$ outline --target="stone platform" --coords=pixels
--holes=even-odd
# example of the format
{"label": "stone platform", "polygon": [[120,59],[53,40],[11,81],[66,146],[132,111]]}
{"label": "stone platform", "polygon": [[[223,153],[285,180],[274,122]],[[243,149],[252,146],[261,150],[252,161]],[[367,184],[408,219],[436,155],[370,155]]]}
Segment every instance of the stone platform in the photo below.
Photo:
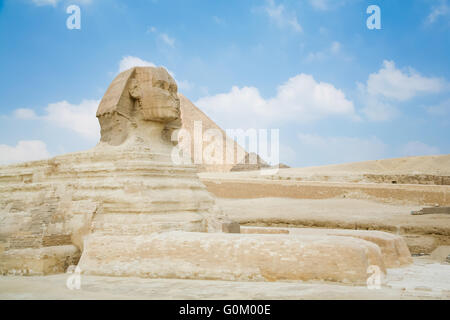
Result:
{"label": "stone platform", "polygon": [[246,234],[288,234],[296,237],[300,239],[314,236],[319,238],[321,237],[336,236],[356,238],[371,242],[380,247],[384,265],[388,268],[394,268],[412,264],[412,258],[410,252],[406,243],[402,237],[390,233],[377,231],[348,230],[342,229],[299,228],[275,228],[253,227],[241,227],[241,233]]}
{"label": "stone platform", "polygon": [[364,284],[367,279],[368,266],[378,266],[381,272],[386,273],[380,248],[373,243],[349,237],[316,236],[252,235],[195,233],[191,232],[166,232],[147,236],[133,237],[101,236],[91,235],[86,242],[86,250],[80,261],[79,266],[84,274],[116,276],[134,276],[150,278],[193,279],[244,281],[318,280],[323,280],[357,284]]}

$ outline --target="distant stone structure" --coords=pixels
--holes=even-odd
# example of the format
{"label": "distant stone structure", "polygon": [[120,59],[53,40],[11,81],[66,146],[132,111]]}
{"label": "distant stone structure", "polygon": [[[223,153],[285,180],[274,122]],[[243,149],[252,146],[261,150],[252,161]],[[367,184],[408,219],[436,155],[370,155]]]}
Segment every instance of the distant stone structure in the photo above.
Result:
{"label": "distant stone structure", "polygon": [[[221,128],[212,120],[183,95],[179,93],[180,101],[180,106],[182,122],[182,128],[190,132],[192,139],[195,133],[195,122],[201,124],[201,132],[203,136],[208,130],[214,130],[220,133],[222,138],[222,152],[221,163],[217,163],[213,164],[204,162],[198,165],[198,170],[201,172],[231,172],[238,164],[249,164],[249,153],[237,142],[228,136],[225,131]],[[193,138],[190,145],[191,155],[191,159],[193,163],[195,162],[193,150],[194,151],[195,143]],[[201,141],[202,150],[205,150],[211,143],[210,141]],[[231,148],[227,148],[227,146],[234,146]]]}
{"label": "distant stone structure", "polygon": [[[269,165],[257,154],[247,152],[244,147],[227,135],[228,134],[187,98],[183,95],[179,93],[182,124],[182,129],[187,130],[194,138],[194,124],[196,121],[201,124],[202,134],[212,129],[220,133],[223,139],[222,143],[223,149],[221,163],[213,164],[204,162],[198,165],[199,172],[223,172],[246,171],[254,171],[264,169],[274,168]],[[202,141],[202,149],[205,150],[212,143],[209,141]],[[283,168],[289,168],[286,164],[280,164],[276,167]],[[194,141],[191,140],[190,150],[194,150]],[[194,163],[194,154],[192,153],[191,159]],[[226,148],[231,145],[233,148]],[[230,129],[237,129],[235,128],[227,128]]]}
{"label": "distant stone structure", "polygon": [[230,171],[232,172],[243,171],[255,171],[263,169],[271,168],[271,166],[269,165],[258,155],[254,153],[247,153],[244,159],[239,163],[232,167]]}

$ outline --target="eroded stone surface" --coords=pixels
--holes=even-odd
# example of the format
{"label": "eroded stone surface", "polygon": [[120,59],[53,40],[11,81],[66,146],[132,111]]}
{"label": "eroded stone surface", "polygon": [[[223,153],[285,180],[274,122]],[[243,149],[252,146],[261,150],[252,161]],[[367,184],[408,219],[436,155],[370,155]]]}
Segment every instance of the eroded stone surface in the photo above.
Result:
{"label": "eroded stone surface", "polygon": [[387,268],[393,268],[408,265],[413,262],[410,252],[406,243],[402,237],[390,233],[377,231],[348,230],[342,229],[295,228],[274,228],[252,227],[241,227],[241,233],[253,234],[257,233],[261,234],[280,233],[286,233],[296,237],[325,236],[336,236],[349,237],[361,239],[374,243],[380,247],[384,263]]}
{"label": "eroded stone surface", "polygon": [[133,276],[155,278],[199,279],[222,280],[267,281],[292,280],[324,280],[351,283],[365,283],[367,276],[367,268],[371,265],[376,265],[385,273],[385,269],[379,246],[367,241],[343,237],[294,237],[283,235],[252,235],[167,232],[147,236],[135,237],[102,236],[94,235],[90,236],[86,243],[87,249],[81,259],[79,266],[87,274],[117,276]]}
{"label": "eroded stone surface", "polygon": [[14,249],[5,251],[0,254],[0,273],[4,275],[20,275],[24,276],[43,275],[62,273],[64,273],[69,266],[77,263],[81,254],[78,248],[73,245],[66,245],[62,246],[56,246],[36,248]]}

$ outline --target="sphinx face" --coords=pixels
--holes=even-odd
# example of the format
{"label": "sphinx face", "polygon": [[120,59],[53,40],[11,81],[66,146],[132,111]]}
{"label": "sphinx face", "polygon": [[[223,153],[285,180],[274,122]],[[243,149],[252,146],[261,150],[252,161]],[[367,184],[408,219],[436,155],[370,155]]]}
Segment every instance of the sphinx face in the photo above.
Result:
{"label": "sphinx face", "polygon": [[177,84],[164,68],[137,68],[136,73],[131,85],[130,92],[131,96],[137,99],[139,108],[142,113],[144,120],[163,122],[169,122],[180,118],[180,102],[177,93]]}

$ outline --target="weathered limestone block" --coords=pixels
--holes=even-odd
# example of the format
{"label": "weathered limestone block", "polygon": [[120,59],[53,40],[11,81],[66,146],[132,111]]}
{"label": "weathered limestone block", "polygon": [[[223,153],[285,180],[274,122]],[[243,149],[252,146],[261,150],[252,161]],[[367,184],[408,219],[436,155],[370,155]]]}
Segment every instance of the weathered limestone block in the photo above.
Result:
{"label": "weathered limestone block", "polygon": [[431,258],[440,262],[445,262],[449,263],[450,257],[450,246],[440,246],[434,250],[431,254]]}
{"label": "weathered limestone block", "polygon": [[0,255],[0,274],[40,275],[64,272],[68,265],[77,263],[81,254],[81,248],[73,245],[74,227],[71,220],[72,216],[67,210],[69,202],[53,185],[42,183],[31,184],[32,175],[29,175],[30,182],[25,185],[16,184],[2,185],[0,189],[0,245],[2,249]]}
{"label": "weathered limestone block", "polygon": [[384,263],[387,268],[393,268],[408,265],[413,262],[409,249],[404,239],[400,236],[385,232],[377,231],[334,229],[302,228],[275,228],[253,227],[241,227],[241,233],[250,234],[260,234],[287,233],[298,238],[316,236],[318,237],[325,236],[332,236],[349,237],[361,239],[374,243],[380,247]]}
{"label": "weathered limestone block", "polygon": [[86,241],[86,248],[80,261],[79,266],[83,273],[113,276],[131,276],[155,278],[204,279],[252,281],[303,280],[324,280],[363,284],[367,279],[367,268],[371,265],[375,265],[385,272],[381,251],[377,245],[363,240],[343,237],[294,237],[287,235],[255,235],[195,233],[191,232],[167,232],[140,236],[107,236],[92,234]]}
{"label": "weathered limestone block", "polygon": [[91,233],[92,227],[92,221],[95,214],[97,214],[100,209],[100,205],[98,203],[87,200],[82,200],[78,201],[73,201],[70,203],[70,207],[67,212],[70,212],[71,219],[70,223],[71,233],[71,240],[74,245],[82,252],[83,251],[84,239],[85,236]]}
{"label": "weathered limestone block", "polygon": [[411,214],[414,215],[434,214],[450,214],[450,207],[441,207],[437,206],[439,207],[425,207],[418,211],[412,211]]}
{"label": "weathered limestone block", "polygon": [[64,245],[62,246],[56,246],[36,248],[16,249],[0,252],[0,275],[25,275],[29,276],[34,275],[44,275],[60,273],[64,273],[69,266],[76,264],[79,260],[81,253],[75,245]]}
{"label": "weathered limestone block", "polygon": [[386,267],[393,268],[408,265],[414,262],[408,247],[404,239],[400,236],[399,236],[385,232],[377,231],[342,230],[334,230],[327,233],[328,235],[343,236],[348,237],[348,236],[362,239],[374,243],[380,247]]}
{"label": "weathered limestone block", "polygon": [[244,226],[246,227],[241,227],[240,231],[244,234],[288,234],[290,233],[289,230],[285,229],[277,228],[257,227],[248,227]]}
{"label": "weathered limestone block", "polygon": [[240,227],[239,223],[235,222],[228,222],[222,224],[222,232],[227,233],[240,233]]}
{"label": "weathered limestone block", "polygon": [[65,202],[58,194],[54,187],[41,185],[37,189],[29,193],[26,187],[18,191],[16,190],[12,192],[6,188],[0,188],[2,192],[0,202],[7,205],[0,208],[0,242],[2,242],[6,250],[13,249],[34,248],[54,246],[71,244],[71,230],[67,226],[69,217],[65,213]]}
{"label": "weathered limestone block", "polygon": [[309,235],[312,233],[317,235],[321,234],[325,236],[331,236],[352,237],[362,239],[374,243],[380,247],[385,265],[389,268],[393,268],[411,264],[413,261],[410,252],[406,243],[402,237],[390,233],[378,231],[348,230],[340,229],[290,229],[290,234],[296,236]]}

